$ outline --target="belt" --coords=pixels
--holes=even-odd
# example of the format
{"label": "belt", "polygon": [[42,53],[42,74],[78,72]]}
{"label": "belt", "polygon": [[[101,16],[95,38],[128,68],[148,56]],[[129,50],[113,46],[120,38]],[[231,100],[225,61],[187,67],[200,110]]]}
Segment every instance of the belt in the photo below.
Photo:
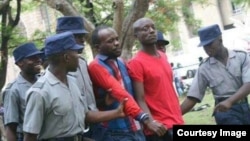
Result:
{"label": "belt", "polygon": [[81,134],[77,134],[77,135],[69,137],[63,137],[55,138],[43,139],[39,141],[83,141],[83,135]]}
{"label": "belt", "polygon": [[[241,99],[238,101],[233,104],[237,104],[248,103],[248,102],[247,98],[242,98],[244,99]],[[222,98],[216,98],[215,103],[216,104],[217,104],[227,99],[229,97],[224,97]]]}

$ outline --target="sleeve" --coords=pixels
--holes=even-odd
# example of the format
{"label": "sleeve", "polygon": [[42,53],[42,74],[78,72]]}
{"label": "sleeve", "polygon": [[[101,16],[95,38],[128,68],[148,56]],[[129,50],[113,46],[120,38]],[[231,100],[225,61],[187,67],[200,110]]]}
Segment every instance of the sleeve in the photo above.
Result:
{"label": "sleeve", "polygon": [[250,68],[249,70],[250,66],[250,58],[248,54],[244,54],[246,58],[241,67],[242,67],[242,79],[243,83],[247,83],[250,82]]}
{"label": "sleeve", "polygon": [[109,74],[107,70],[98,64],[90,64],[88,68],[89,69],[89,73],[92,80],[92,83],[98,87],[100,87],[106,90],[112,89],[111,94],[111,95],[119,101],[121,101],[125,98],[128,98],[128,100],[125,105],[125,113],[130,116],[131,116],[136,119],[140,114],[141,116],[142,111],[138,105],[135,101],[133,97],[123,88],[122,87],[120,83],[110,74]]}
{"label": "sleeve", "polygon": [[127,66],[129,75],[133,81],[143,82],[144,80],[144,73],[142,65],[138,62],[134,60],[131,60],[131,61],[127,63]]}
{"label": "sleeve", "polygon": [[191,97],[195,98],[200,102],[201,102],[205,94],[206,89],[208,85],[208,82],[204,75],[205,74],[200,73],[202,72],[200,67],[197,71],[197,72],[193,80],[190,88],[188,92],[187,97]]}
{"label": "sleeve", "polygon": [[6,125],[10,123],[19,123],[19,108],[18,108],[20,103],[17,102],[19,102],[18,98],[19,99],[18,91],[14,89],[8,89],[3,92],[4,98],[4,102],[3,100],[4,106],[4,125]]}
{"label": "sleeve", "polygon": [[35,134],[39,134],[40,130],[41,130],[44,118],[44,106],[45,108],[44,100],[42,96],[42,95],[35,91],[29,91],[31,92],[26,94],[28,95],[26,98],[26,108],[24,117],[23,130],[25,132]]}

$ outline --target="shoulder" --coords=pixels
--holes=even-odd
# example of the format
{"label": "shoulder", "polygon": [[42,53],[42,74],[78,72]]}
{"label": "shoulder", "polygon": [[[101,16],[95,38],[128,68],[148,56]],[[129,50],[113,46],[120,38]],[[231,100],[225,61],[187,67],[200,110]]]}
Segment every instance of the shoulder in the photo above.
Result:
{"label": "shoulder", "polygon": [[247,55],[247,52],[242,50],[238,50],[234,49],[233,51],[237,53]]}
{"label": "shoulder", "polygon": [[45,77],[41,76],[43,77],[41,77],[33,84],[31,88],[36,89],[42,89],[45,85],[46,81]]}
{"label": "shoulder", "polygon": [[249,54],[245,51],[241,50],[237,50],[233,49],[235,50],[231,50],[236,53],[237,56],[244,57],[244,58],[248,56]]}
{"label": "shoulder", "polygon": [[249,56],[249,55],[246,51],[238,50],[233,50],[233,52],[235,52],[237,57],[238,57],[242,60],[243,64],[245,61]]}
{"label": "shoulder", "polygon": [[209,64],[209,57],[205,58],[203,60],[199,65],[200,68],[202,65]]}
{"label": "shoulder", "polygon": [[15,90],[14,91],[15,87],[14,85],[16,84],[16,81],[15,81],[8,83],[5,88],[4,87],[1,93],[3,100],[6,95],[8,96],[13,95]]}
{"label": "shoulder", "polygon": [[13,88],[14,84],[15,86],[16,80],[14,80],[14,81],[9,83],[6,85],[5,90],[7,90]]}

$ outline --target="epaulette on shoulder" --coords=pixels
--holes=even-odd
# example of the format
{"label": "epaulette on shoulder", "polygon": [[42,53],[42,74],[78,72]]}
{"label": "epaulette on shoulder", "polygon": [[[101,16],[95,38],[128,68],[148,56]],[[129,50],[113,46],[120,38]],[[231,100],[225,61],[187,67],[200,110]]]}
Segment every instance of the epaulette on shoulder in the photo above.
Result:
{"label": "epaulette on shoulder", "polygon": [[42,88],[43,87],[45,83],[45,79],[41,79],[43,80],[39,79],[38,81],[34,83],[32,87],[35,88]]}
{"label": "epaulette on shoulder", "polygon": [[199,66],[200,66],[205,63],[208,62],[209,58],[209,57],[206,58],[202,60],[204,61],[200,63]]}
{"label": "epaulette on shoulder", "polygon": [[247,52],[243,50],[238,50],[234,49],[233,51],[237,52],[238,53],[242,53],[247,54]]}
{"label": "epaulette on shoulder", "polygon": [[10,89],[12,86],[16,81],[14,81],[9,83],[8,83],[5,88],[6,89]]}

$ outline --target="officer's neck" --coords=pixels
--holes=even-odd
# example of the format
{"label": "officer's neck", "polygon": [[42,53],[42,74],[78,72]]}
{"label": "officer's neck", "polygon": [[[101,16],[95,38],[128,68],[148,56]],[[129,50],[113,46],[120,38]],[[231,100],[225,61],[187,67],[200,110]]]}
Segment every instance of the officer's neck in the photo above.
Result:
{"label": "officer's neck", "polygon": [[56,67],[52,65],[50,65],[48,70],[58,79],[63,83],[68,86],[67,79],[67,73],[69,72],[65,71],[67,70],[60,67]]}
{"label": "officer's neck", "polygon": [[37,78],[35,74],[28,74],[23,71],[20,72],[20,73],[24,79],[31,83],[32,84],[34,84],[36,82]]}

